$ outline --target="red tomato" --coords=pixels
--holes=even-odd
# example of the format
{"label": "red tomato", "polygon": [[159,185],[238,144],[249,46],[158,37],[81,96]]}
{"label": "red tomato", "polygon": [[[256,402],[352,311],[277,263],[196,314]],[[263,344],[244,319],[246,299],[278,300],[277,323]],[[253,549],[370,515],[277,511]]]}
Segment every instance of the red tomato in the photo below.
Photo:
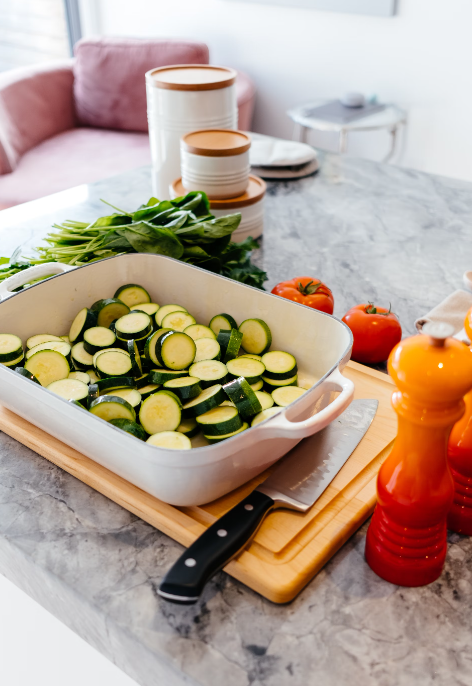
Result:
{"label": "red tomato", "polygon": [[313,279],[309,277],[297,277],[278,284],[270,291],[274,294],[324,312],[332,315],[334,307],[334,298],[330,289],[318,279]]}
{"label": "red tomato", "polygon": [[350,309],[341,320],[349,326],[353,334],[354,340],[351,358],[359,363],[374,364],[385,361],[393,348],[401,339],[402,331],[400,323],[396,315],[389,310],[376,306],[372,303],[358,305]]}

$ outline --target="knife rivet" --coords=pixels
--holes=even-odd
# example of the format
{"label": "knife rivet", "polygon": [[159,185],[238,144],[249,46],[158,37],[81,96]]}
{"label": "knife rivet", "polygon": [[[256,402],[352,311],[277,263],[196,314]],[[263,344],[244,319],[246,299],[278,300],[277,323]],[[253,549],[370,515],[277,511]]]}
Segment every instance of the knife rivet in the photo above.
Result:
{"label": "knife rivet", "polygon": [[196,564],[196,560],[192,558],[187,558],[184,563],[186,567],[194,567]]}
{"label": "knife rivet", "polygon": [[249,504],[246,504],[244,507],[244,509],[248,511],[252,511],[254,509],[253,505]]}
{"label": "knife rivet", "polygon": [[227,531],[223,529],[219,529],[217,532],[217,534],[219,537],[223,537],[227,536]]}

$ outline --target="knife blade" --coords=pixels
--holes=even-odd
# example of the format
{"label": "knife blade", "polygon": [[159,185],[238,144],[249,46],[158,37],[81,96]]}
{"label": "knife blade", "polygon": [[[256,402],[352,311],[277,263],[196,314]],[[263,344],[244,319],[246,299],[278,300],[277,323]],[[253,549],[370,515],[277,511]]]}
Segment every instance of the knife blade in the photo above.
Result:
{"label": "knife blade", "polygon": [[158,590],[159,596],[168,601],[181,604],[192,604],[198,601],[205,585],[213,576],[244,548],[256,533],[265,516],[274,508],[286,508],[305,513],[323,493],[363,438],[372,422],[378,407],[378,400],[364,399],[353,401],[344,413],[323,430],[302,441],[284,457],[268,478],[244,499],[206,530],[180,557],[166,575]]}

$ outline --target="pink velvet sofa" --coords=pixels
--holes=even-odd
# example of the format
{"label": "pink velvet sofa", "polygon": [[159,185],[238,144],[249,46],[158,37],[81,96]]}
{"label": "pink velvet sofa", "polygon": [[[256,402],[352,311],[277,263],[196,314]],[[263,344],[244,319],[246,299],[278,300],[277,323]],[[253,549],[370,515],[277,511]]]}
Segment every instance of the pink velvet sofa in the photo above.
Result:
{"label": "pink velvet sofa", "polygon": [[[209,51],[205,44],[180,41],[170,41],[99,38],[79,41],[75,47],[75,58],[67,61],[11,70],[0,74],[0,210],[74,186],[98,180],[150,162],[144,73],[150,69],[171,64],[209,64]],[[255,97],[255,86],[246,75],[238,72],[237,89],[240,129],[250,129]]]}

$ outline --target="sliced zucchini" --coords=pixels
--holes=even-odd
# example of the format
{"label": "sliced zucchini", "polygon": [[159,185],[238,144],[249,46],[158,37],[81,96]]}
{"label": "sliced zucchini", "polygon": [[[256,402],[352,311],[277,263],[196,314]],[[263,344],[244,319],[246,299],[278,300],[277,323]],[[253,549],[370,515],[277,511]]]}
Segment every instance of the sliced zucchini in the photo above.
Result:
{"label": "sliced zucchini", "polygon": [[71,346],[63,341],[51,341],[45,342],[34,347],[27,351],[25,356],[27,360],[34,354],[42,350],[55,350],[65,356],[63,357],[68,357],[71,353]]}
{"label": "sliced zucchini", "polygon": [[89,408],[92,402],[99,397],[100,393],[99,392],[99,388],[97,384],[90,384],[88,388],[88,405],[87,403],[88,408]]}
{"label": "sliced zucchini", "polygon": [[222,357],[225,363],[232,359],[237,358],[243,337],[243,335],[236,329],[231,329],[230,331],[226,330],[220,330],[217,339],[218,343],[220,344]]}
{"label": "sliced zucchini", "polygon": [[251,426],[254,426],[267,419],[273,416],[279,412],[282,411],[282,407],[273,407],[266,409],[261,412],[254,417],[251,423]]}
{"label": "sliced zucchini", "polygon": [[263,411],[270,408],[274,405],[274,400],[272,396],[268,393],[263,391],[256,391],[255,393],[261,405]]}
{"label": "sliced zucchini", "polygon": [[111,393],[115,396],[120,397],[128,401],[129,404],[133,407],[135,411],[138,411],[142,398],[140,392],[135,389],[125,388],[127,389],[114,389]]}
{"label": "sliced zucchini", "polygon": [[110,394],[111,390],[127,388],[128,389],[136,389],[136,384],[135,379],[130,376],[127,377],[120,376],[116,377],[110,377],[96,380],[96,385],[97,385],[101,394]]}
{"label": "sliced zucchini", "polygon": [[76,379],[65,378],[65,379],[55,381],[48,385],[47,389],[54,393],[67,400],[75,400],[84,406],[87,406],[88,392],[88,385]]}
{"label": "sliced zucchini", "polygon": [[276,389],[272,392],[272,397],[274,401],[278,406],[283,407],[287,406],[299,398],[305,393],[306,393],[306,389],[301,388],[296,386],[287,386],[285,387],[280,387]]}
{"label": "sliced zucchini", "polygon": [[153,435],[159,432],[170,431],[175,431],[181,422],[181,403],[175,394],[166,390],[160,390],[146,398],[142,403],[139,415],[140,422],[144,429],[148,434]]}
{"label": "sliced zucchini", "polygon": [[72,346],[71,353],[72,362],[76,370],[80,371],[84,371],[89,368],[93,366],[93,357],[88,353],[85,350],[83,341],[81,341]]}
{"label": "sliced zucchini", "polygon": [[195,357],[196,351],[196,346],[194,340],[189,336],[183,332],[171,331],[158,339],[155,348],[156,356],[160,364],[172,370],[183,370],[188,368],[192,363]]}
{"label": "sliced zucchini", "polygon": [[206,360],[220,360],[220,344],[215,339],[211,338],[200,338],[195,340],[196,350],[194,361],[195,363],[200,362]]}
{"label": "sliced zucchini", "polygon": [[191,449],[191,442],[189,438],[182,433],[175,431],[162,431],[151,436],[147,439],[147,443],[154,446],[167,449],[182,450],[186,450]]}
{"label": "sliced zucchini", "polygon": [[244,422],[240,428],[234,432],[223,435],[205,435],[205,437],[209,442],[210,444],[219,442],[227,439],[237,435],[241,433],[246,430],[249,426],[247,422]]}
{"label": "sliced zucchini", "polygon": [[147,441],[147,434],[138,423],[127,419],[121,418],[111,419],[109,423],[118,428],[143,441]]}
{"label": "sliced zucchini", "polygon": [[62,338],[54,335],[48,334],[37,334],[27,339],[26,344],[26,348],[30,349],[42,343],[50,341],[58,341],[63,340]]}
{"label": "sliced zucchini", "polygon": [[245,377],[249,384],[254,383],[260,379],[265,370],[265,367],[263,363],[257,360],[249,358],[238,357],[227,362],[227,368],[232,377]]}
{"label": "sliced zucchini", "polygon": [[30,372],[23,367],[15,367],[14,371],[19,374],[38,384],[40,383],[36,377]]}
{"label": "sliced zucchini", "polygon": [[237,325],[235,321],[232,316],[227,314],[223,313],[213,317],[209,324],[210,329],[215,333],[216,337],[221,329],[227,330],[238,329]]}
{"label": "sliced zucchini", "polygon": [[110,377],[124,376],[126,377],[131,375],[132,365],[130,357],[119,352],[113,352],[105,351],[99,355],[96,361],[96,365],[97,372],[101,378]]}
{"label": "sliced zucchini", "polygon": [[147,373],[140,376],[142,377],[135,378],[135,383],[138,390],[143,387],[147,385],[148,385],[148,375]]}
{"label": "sliced zucchini", "polygon": [[192,324],[187,327],[184,331],[187,335],[191,336],[195,341],[202,338],[211,338],[216,340],[216,336],[212,329],[206,326],[199,324]]}
{"label": "sliced zucchini", "polygon": [[111,323],[130,312],[130,308],[125,303],[118,299],[103,299],[96,302],[92,305],[91,310],[97,314],[97,325],[109,328]]}
{"label": "sliced zucchini", "polygon": [[90,378],[90,383],[94,383],[98,381],[99,379],[99,377],[94,369],[87,369],[86,372]]}
{"label": "sliced zucchini", "polygon": [[133,377],[137,379],[143,376],[143,370],[141,364],[141,358],[135,340],[128,340],[127,345],[127,351],[130,357],[132,368],[131,370]]}
{"label": "sliced zucchini", "polygon": [[133,309],[135,305],[151,302],[151,298],[148,292],[141,286],[134,284],[128,284],[120,287],[114,294],[114,298],[122,301],[131,309]]}
{"label": "sliced zucchini", "polygon": [[74,371],[69,373],[68,378],[70,379],[74,379],[82,382],[88,385],[91,381],[89,374],[85,372],[78,371]]}
{"label": "sliced zucchini", "polygon": [[235,405],[232,401],[228,400],[224,400],[220,405],[220,406],[235,407]]}
{"label": "sliced zucchini", "polygon": [[86,330],[83,334],[84,348],[89,354],[93,355],[103,349],[108,348],[113,346],[117,337],[114,332],[108,328],[97,326]]}
{"label": "sliced zucchini", "polygon": [[60,337],[62,340],[70,345],[70,341],[69,336],[65,335]]}
{"label": "sliced zucchini", "polygon": [[156,365],[160,364],[158,360],[155,352],[155,348],[157,340],[165,333],[172,331],[172,329],[163,328],[153,333],[147,338],[144,349],[144,353],[147,359],[152,363]]}
{"label": "sliced zucchini", "polygon": [[187,328],[192,325],[196,324],[195,318],[187,312],[178,311],[176,312],[172,312],[165,316],[162,320],[162,328],[170,328],[176,331],[183,332]]}
{"label": "sliced zucchini", "polygon": [[223,435],[233,433],[241,428],[243,422],[236,408],[229,406],[222,406],[220,405],[198,416],[196,420],[202,427],[203,432],[205,436]]}
{"label": "sliced zucchini", "polygon": [[225,399],[225,394],[221,385],[217,384],[209,387],[202,391],[200,395],[186,403],[183,407],[182,413],[184,418],[196,417],[204,413],[221,404]]}
{"label": "sliced zucchini", "polygon": [[263,383],[262,379],[260,379],[260,380],[254,383],[250,384],[251,387],[253,391],[258,391],[262,389],[264,384]]}
{"label": "sliced zucchini", "polygon": [[143,312],[137,311],[125,315],[117,320],[115,323],[115,329],[118,337],[123,340],[138,339],[149,336],[152,330],[152,322],[150,316]]}
{"label": "sliced zucchini", "polygon": [[184,419],[178,427],[176,431],[183,434],[189,438],[191,438],[198,434],[200,430],[200,426],[198,424],[195,419]]}
{"label": "sliced zucchini", "polygon": [[0,363],[9,363],[21,356],[23,356],[23,344],[21,339],[17,336],[13,334],[0,334]]}
{"label": "sliced zucchini", "polygon": [[258,355],[252,354],[242,354],[244,355],[240,355],[240,357],[245,358],[256,359],[254,360],[262,361],[262,357]]}
{"label": "sliced zucchini", "polygon": [[230,400],[235,404],[236,408],[243,418],[250,417],[262,411],[261,405],[255,393],[251,388],[248,382],[242,377],[233,380],[223,386],[224,391]]}
{"label": "sliced zucchini", "polygon": [[96,362],[98,358],[102,353],[107,352],[117,352],[125,355],[129,355],[129,354],[126,349],[125,351],[123,348],[113,347],[114,348],[109,348],[101,350],[94,354],[92,362],[94,367],[96,366]]}
{"label": "sliced zucchini", "polygon": [[139,389],[140,395],[141,393],[142,400],[144,400],[151,395],[157,391],[160,387],[160,385],[156,384],[149,384]]}
{"label": "sliced zucchini", "polygon": [[97,325],[98,312],[85,307],[79,311],[79,312],[74,319],[70,328],[69,334],[69,338],[71,345],[81,340],[84,332],[89,329]]}
{"label": "sliced zucchini", "polygon": [[28,359],[24,366],[26,370],[32,373],[43,387],[47,387],[52,382],[67,378],[70,371],[69,363],[65,357],[59,352],[52,350],[44,350],[37,352]]}
{"label": "sliced zucchini", "polygon": [[271,379],[265,376],[262,377],[265,387],[265,389],[271,393],[275,388],[289,386],[297,386],[297,382],[298,378],[296,374],[295,376],[288,379],[280,380]]}
{"label": "sliced zucchini", "polygon": [[265,366],[266,370],[264,374],[267,378],[278,380],[282,380],[293,377],[297,374],[297,363],[295,357],[289,353],[281,351],[270,351],[270,352],[263,354],[262,361]]}
{"label": "sliced zucchini", "polygon": [[204,361],[198,362],[192,365],[189,370],[189,374],[200,379],[202,388],[206,388],[215,384],[224,384],[227,379],[227,368],[225,364],[219,361],[213,360],[206,360]]}
{"label": "sliced zucchini", "polygon": [[134,422],[136,419],[136,413],[130,404],[124,399],[120,397],[112,395],[105,395],[97,398],[90,403],[89,407],[89,411],[96,416],[97,416],[106,421],[120,418],[127,419]]}
{"label": "sliced zucchini", "polygon": [[180,311],[187,312],[186,308],[182,306],[175,304],[170,304],[168,305],[164,305],[160,307],[155,316],[156,323],[160,328],[162,325],[162,321],[165,316],[172,312]]}
{"label": "sliced zucchini", "polygon": [[2,363],[7,367],[12,368],[18,367],[16,366],[21,366],[24,361],[25,357],[22,353],[19,357],[9,362]]}
{"label": "sliced zucchini", "polygon": [[149,303],[141,303],[132,307],[133,311],[137,310],[142,311],[149,315],[150,317],[154,318],[154,316],[157,312],[160,306],[156,303],[147,302]]}
{"label": "sliced zucchini", "polygon": [[247,319],[240,324],[239,331],[243,334],[242,347],[247,353],[251,353],[261,355],[269,350],[272,340],[271,332],[269,327],[262,319]]}
{"label": "sliced zucchini", "polygon": [[187,376],[172,379],[164,383],[164,388],[170,390],[176,394],[181,401],[187,401],[199,395],[202,391],[199,378]]}
{"label": "sliced zucchini", "polygon": [[172,379],[181,377],[185,377],[189,375],[189,372],[186,370],[172,370],[157,368],[159,369],[152,369],[148,374],[148,382],[152,384],[162,384]]}

